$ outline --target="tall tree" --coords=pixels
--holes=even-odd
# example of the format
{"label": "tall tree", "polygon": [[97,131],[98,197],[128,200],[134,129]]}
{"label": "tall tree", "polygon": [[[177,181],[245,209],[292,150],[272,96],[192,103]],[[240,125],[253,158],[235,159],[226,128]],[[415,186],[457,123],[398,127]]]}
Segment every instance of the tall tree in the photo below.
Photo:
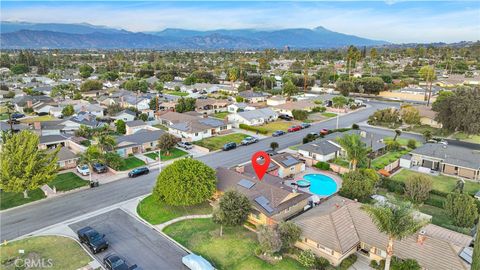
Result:
{"label": "tall tree", "polygon": [[393,141],[397,141],[395,140],[401,135],[402,131],[400,129],[396,129],[395,131],[395,135],[393,139]]}
{"label": "tall tree", "polygon": [[337,141],[346,152],[347,158],[350,163],[350,167],[354,170],[359,166],[364,166],[367,159],[367,155],[370,151],[366,146],[365,142],[362,142],[360,136],[356,134],[346,134],[341,137],[337,138]]}
{"label": "tall tree", "polygon": [[427,94],[427,90],[425,90],[424,99],[426,102],[427,100],[427,106],[429,106],[430,102],[432,87],[433,80],[436,78],[435,71],[434,67],[430,66],[423,66],[418,72],[419,76],[428,83],[428,97]]}
{"label": "tall tree", "polygon": [[444,205],[444,207],[448,215],[453,221],[454,225],[462,227],[469,227],[473,226],[478,216],[478,211],[476,201],[473,197],[468,194],[456,193],[452,193],[447,196]]}
{"label": "tall tree", "polygon": [[373,205],[363,205],[364,209],[371,217],[379,231],[388,235],[387,255],[385,263],[385,270],[389,270],[390,268],[391,261],[394,251],[394,240],[401,240],[417,231],[427,223],[425,222],[414,218],[413,214],[415,210],[410,202],[406,202],[398,201],[393,198],[390,198],[388,203]]}
{"label": "tall tree", "polygon": [[99,146],[95,145],[90,145],[80,156],[78,163],[87,165],[89,168],[89,179],[90,183],[92,181],[93,165],[95,163],[102,161],[103,158],[101,150]]}
{"label": "tall tree", "polygon": [[175,146],[177,142],[177,138],[175,136],[168,133],[165,133],[161,135],[158,141],[158,146],[161,150],[165,151],[167,155],[169,155],[169,151]]}
{"label": "tall tree", "polygon": [[294,223],[290,221],[286,221],[288,222],[280,222],[279,227],[278,225],[278,230],[282,244],[282,248],[286,250],[287,250],[293,247],[296,242],[300,239],[301,233],[302,231],[300,227]]}
{"label": "tall tree", "polygon": [[18,133],[9,135],[1,148],[0,156],[2,157],[0,161],[0,188],[8,192],[23,192],[24,198],[28,198],[28,191],[35,189],[53,180],[56,174],[57,168],[57,154],[60,148],[50,152],[38,149],[39,141],[39,136],[32,132],[25,130]]}
{"label": "tall tree", "polygon": [[295,86],[291,80],[288,80],[284,83],[283,88],[283,93],[288,96],[290,97],[294,95],[298,92],[298,90],[297,86]]}
{"label": "tall tree", "polygon": [[116,142],[115,137],[112,136],[107,134],[100,134],[102,135],[98,136],[98,144],[102,152],[112,151],[116,145]]}
{"label": "tall tree", "polygon": [[224,235],[223,234],[223,226],[239,226],[245,223],[251,211],[251,205],[249,199],[245,195],[234,190],[232,190],[224,193],[220,199],[218,208],[216,208],[213,214],[213,221],[221,225],[220,230],[220,236]]}

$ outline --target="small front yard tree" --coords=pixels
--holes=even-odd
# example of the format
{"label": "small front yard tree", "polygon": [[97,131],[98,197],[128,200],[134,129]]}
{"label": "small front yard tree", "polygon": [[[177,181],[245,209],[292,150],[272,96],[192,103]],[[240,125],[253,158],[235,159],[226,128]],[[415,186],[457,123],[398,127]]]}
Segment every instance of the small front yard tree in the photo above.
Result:
{"label": "small front yard tree", "polygon": [[10,192],[23,192],[24,198],[28,198],[28,192],[52,181],[56,175],[57,167],[57,154],[60,148],[50,152],[38,149],[39,141],[39,136],[32,132],[25,130],[23,132],[5,136],[5,140],[0,153],[1,158],[0,163],[0,188],[5,191]]}
{"label": "small front yard tree", "polygon": [[161,200],[170,205],[178,206],[185,205],[192,205],[201,203],[208,199],[214,194],[216,187],[216,175],[215,170],[206,165],[200,161],[193,159],[181,159],[176,161],[162,170],[157,179],[156,185],[153,190],[154,199]]}
{"label": "small front yard tree", "polygon": [[63,116],[70,116],[74,114],[75,112],[73,106],[70,104],[66,106],[62,109],[62,112],[61,112]]}
{"label": "small front yard tree", "polygon": [[288,250],[292,248],[295,243],[300,239],[301,231],[302,233],[301,228],[294,223],[289,221],[285,222],[281,222],[278,227],[278,232],[279,232],[282,243],[282,247],[284,250]]}
{"label": "small front yard tree", "polygon": [[294,109],[296,110],[292,110],[292,114],[295,120],[299,120],[302,121],[307,119],[308,117],[308,112],[304,110],[298,110]]}
{"label": "small front yard tree", "polygon": [[364,201],[370,197],[373,194],[375,185],[378,181],[379,177],[374,170],[370,169],[363,169],[355,171],[351,171],[345,174],[344,173],[342,186],[340,190],[340,195],[351,199],[357,199],[360,201]]}
{"label": "small front yard tree", "polygon": [[214,210],[213,217],[213,221],[221,225],[220,230],[220,236],[224,235],[223,234],[223,226],[239,226],[245,223],[251,211],[251,205],[249,199],[243,194],[235,190],[231,190],[224,193],[224,194],[220,199],[218,208]]}
{"label": "small front yard tree", "polygon": [[270,226],[261,226],[258,232],[258,239],[262,252],[268,254],[266,255],[271,255],[281,250],[282,246],[282,242],[279,234],[277,230],[274,228]]}
{"label": "small front yard tree", "polygon": [[369,214],[379,231],[388,235],[388,245],[386,249],[387,253],[385,264],[385,270],[389,270],[394,250],[393,245],[395,240],[400,240],[414,233],[426,224],[426,222],[415,219],[413,215],[414,210],[413,205],[409,202],[398,201],[391,197],[388,204],[387,203],[374,205],[364,205],[364,210]]}
{"label": "small front yard tree", "polygon": [[278,150],[279,144],[276,142],[271,142],[270,145],[270,147],[274,152],[277,148]]}
{"label": "small front yard tree", "polygon": [[406,179],[405,186],[405,194],[411,201],[415,203],[419,203],[423,202],[428,199],[430,191],[431,191],[433,183],[430,177],[423,175],[414,175],[410,176]]}
{"label": "small front yard tree", "polygon": [[474,223],[478,216],[478,212],[476,203],[474,198],[467,194],[456,193],[452,193],[446,196],[446,200],[444,204],[445,209],[449,217],[452,218],[454,225],[462,227],[470,227],[474,225]]}
{"label": "small front yard tree", "polygon": [[158,147],[162,150],[166,151],[166,154],[169,155],[169,150],[173,148],[176,145],[177,139],[175,136],[168,133],[165,133],[161,135],[158,141]]}
{"label": "small front yard tree", "polygon": [[122,120],[120,119],[115,122],[115,124],[117,133],[121,134],[125,134],[126,132],[126,123]]}

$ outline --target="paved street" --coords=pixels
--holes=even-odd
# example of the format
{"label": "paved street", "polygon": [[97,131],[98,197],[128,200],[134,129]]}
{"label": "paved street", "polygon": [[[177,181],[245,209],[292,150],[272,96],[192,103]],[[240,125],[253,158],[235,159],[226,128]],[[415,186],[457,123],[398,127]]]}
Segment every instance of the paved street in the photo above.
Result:
{"label": "paved street", "polygon": [[[146,194],[150,193],[155,181],[158,171],[154,170],[148,175],[132,179],[125,178],[91,189],[62,196],[49,200],[44,200],[28,206],[0,213],[0,241],[9,240],[35,231],[40,229],[111,205]],[[219,152],[203,156],[198,159],[213,167],[231,166],[248,161],[254,152],[262,149],[267,150],[272,141],[278,142],[281,149],[300,143],[303,137],[310,132],[326,128],[331,129],[336,127],[336,118],[324,122],[315,124],[311,128],[277,137],[264,139],[255,144],[238,148],[227,152]],[[354,123],[358,124],[366,120],[371,113],[380,108],[391,107],[397,103],[370,102],[371,107],[358,112],[340,117],[339,127],[349,127]],[[380,130],[387,135],[393,135],[393,131]]]}
{"label": "paved street", "polygon": [[125,258],[129,264],[136,264],[144,269],[156,269],[160,270],[179,269],[188,269],[182,264],[181,258],[188,253],[168,239],[137,220],[122,210],[116,209],[76,223],[71,225],[70,228],[75,231],[86,226],[91,226],[102,234],[105,234],[109,244],[109,249],[94,256],[103,264],[103,258],[107,255],[113,253]]}

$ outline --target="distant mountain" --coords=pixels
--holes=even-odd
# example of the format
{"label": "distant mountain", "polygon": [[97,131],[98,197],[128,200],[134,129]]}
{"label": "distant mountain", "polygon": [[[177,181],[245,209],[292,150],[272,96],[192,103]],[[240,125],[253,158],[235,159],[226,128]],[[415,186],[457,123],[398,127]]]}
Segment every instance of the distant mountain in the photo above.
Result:
{"label": "distant mountain", "polygon": [[314,29],[305,29],[259,30],[249,29],[201,31],[169,28],[159,32],[138,33],[87,24],[42,24],[1,22],[2,33],[0,39],[1,48],[66,48],[71,49],[75,48],[82,49],[96,48],[115,49],[127,48],[146,49],[189,49],[204,50],[227,49],[249,49],[282,48],[286,46],[296,49],[327,48],[342,47],[350,45],[363,46],[372,46],[388,44],[388,42],[368,39],[331,31],[322,27],[318,27]]}

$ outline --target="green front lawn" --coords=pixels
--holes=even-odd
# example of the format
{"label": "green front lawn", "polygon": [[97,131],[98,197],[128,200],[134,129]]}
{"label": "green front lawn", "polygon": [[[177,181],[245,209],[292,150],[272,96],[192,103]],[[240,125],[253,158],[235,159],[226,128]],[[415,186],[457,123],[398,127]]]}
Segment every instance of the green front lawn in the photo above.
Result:
{"label": "green front lawn", "polygon": [[138,158],[133,156],[134,157],[129,157],[124,159],[125,162],[123,166],[121,166],[119,170],[122,171],[130,170],[131,169],[145,165],[146,163]]}
{"label": "green front lawn", "polygon": [[6,113],[1,113],[0,116],[0,120],[5,120],[9,119],[9,115]]}
{"label": "green front lawn", "polygon": [[160,124],[156,124],[152,126],[158,128],[159,128],[159,129],[167,131],[168,129],[169,128],[164,125]]}
{"label": "green front lawn", "polygon": [[204,139],[194,142],[194,144],[207,148],[212,151],[215,150],[221,149],[224,145],[225,144],[229,142],[234,142],[238,144],[240,144],[240,142],[245,138],[250,136],[242,133],[232,133],[234,134],[230,134],[221,136],[217,136]]}
{"label": "green front lawn", "polygon": [[[407,146],[408,144],[409,139],[407,138],[405,138],[397,137],[396,141],[401,145],[403,146]],[[386,137],[384,138],[385,142],[392,141],[393,141],[393,137]],[[420,142],[416,140],[415,139],[416,143],[416,147],[419,147],[423,145],[424,144]]]}
{"label": "green front lawn", "polygon": [[460,140],[468,142],[480,144],[480,135],[468,135],[464,133],[460,132],[453,134],[453,136],[454,138]]}
{"label": "green front lawn", "polygon": [[329,117],[327,118],[335,117],[338,115],[335,113],[328,112],[324,112],[323,114],[322,112],[322,116]]}
{"label": "green front lawn", "polygon": [[[168,155],[166,155],[167,151],[162,150],[161,153],[161,160],[163,161],[167,161],[173,159],[179,158],[179,157],[187,155],[188,153],[182,150],[177,148],[174,148],[170,150]],[[154,152],[152,152],[144,155],[152,159],[157,160],[158,158],[158,151]]]}
{"label": "green front lawn", "polygon": [[329,162],[340,166],[345,168],[349,168],[350,162],[346,160],[338,157],[339,158],[335,158]]}
{"label": "green front lawn", "polygon": [[408,131],[422,134],[426,131],[430,131],[433,136],[447,136],[451,134],[452,133],[443,129],[437,128],[432,127],[428,125],[415,125],[415,126],[404,129],[406,131]]}
{"label": "green front lawn", "polygon": [[22,123],[29,123],[38,122],[51,121],[56,120],[58,119],[50,115],[46,115],[44,116],[40,116],[29,118],[27,118],[19,121]]}
{"label": "green front lawn", "polygon": [[66,191],[88,185],[89,183],[88,181],[84,180],[76,174],[72,172],[66,172],[68,173],[58,174],[56,178],[49,183],[50,188],[56,187],[57,192],[58,191]]}
{"label": "green front lawn", "polygon": [[267,263],[255,256],[254,251],[258,246],[257,237],[254,233],[242,227],[224,227],[222,237],[219,236],[219,225],[213,223],[211,219],[196,219],[178,222],[165,228],[164,232],[175,240],[195,253],[202,256],[213,264],[218,269],[249,270],[254,269],[258,270],[279,269],[283,270],[298,269],[305,269],[296,261],[287,257],[278,263],[274,265]]}
{"label": "green front lawn", "polygon": [[231,113],[227,112],[219,112],[214,114],[211,116],[221,119],[226,119],[224,118],[230,114]]}
{"label": "green front lawn", "polygon": [[2,210],[10,208],[28,203],[39,200],[45,198],[44,192],[40,189],[34,189],[36,190],[29,191],[28,194],[29,198],[24,199],[23,193],[17,193],[0,191],[0,210]]}
{"label": "green front lawn", "polygon": [[[15,260],[20,259],[35,259],[35,263],[43,259],[46,269],[56,270],[73,269],[78,269],[87,265],[92,259],[82,248],[79,244],[70,238],[58,236],[41,236],[39,237],[33,237],[8,243],[6,245],[2,244],[0,247],[0,257],[1,269],[9,270],[24,269],[15,266]],[[24,254],[19,253],[19,249],[24,250]],[[46,263],[51,259],[51,265]],[[34,268],[27,268],[30,269],[41,269],[36,267]]]}
{"label": "green front lawn", "polygon": [[[418,175],[422,175],[427,176],[431,178],[433,182],[433,189],[444,192],[452,192],[455,187],[457,182],[459,179],[443,175],[434,176],[405,169],[403,169],[391,178],[394,180],[405,182],[409,176]],[[480,183],[478,183],[466,180],[464,187],[464,191],[472,195],[476,193],[480,188]]]}
{"label": "green front lawn", "polygon": [[189,95],[189,93],[178,91],[165,91],[162,93],[167,94],[174,95],[184,97]]}
{"label": "green front lawn", "polygon": [[212,213],[212,206],[207,202],[202,203],[197,205],[189,206],[172,206],[168,205],[163,202],[155,200],[152,195],[150,195],[142,200],[137,207],[137,213],[144,219],[150,223],[154,225],[160,224],[178,217],[189,215],[209,214]]}
{"label": "green front lawn", "polygon": [[401,150],[399,151],[391,151],[379,157],[375,158],[372,162],[371,166],[376,170],[378,170],[382,169],[389,164],[393,162],[409,152],[409,150]]}

